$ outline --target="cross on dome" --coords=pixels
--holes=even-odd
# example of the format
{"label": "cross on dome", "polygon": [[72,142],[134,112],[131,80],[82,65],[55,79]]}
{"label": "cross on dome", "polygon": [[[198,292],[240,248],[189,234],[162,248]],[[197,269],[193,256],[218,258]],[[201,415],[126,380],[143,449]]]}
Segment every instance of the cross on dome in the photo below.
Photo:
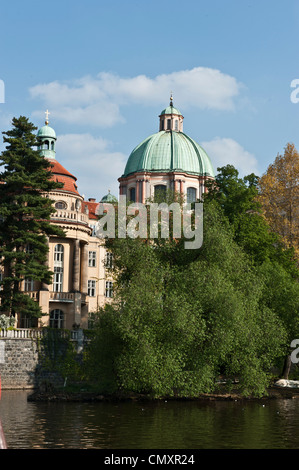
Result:
{"label": "cross on dome", "polygon": [[50,113],[47,109],[45,113],[46,115],[46,119],[45,124],[48,125],[49,123],[49,115]]}

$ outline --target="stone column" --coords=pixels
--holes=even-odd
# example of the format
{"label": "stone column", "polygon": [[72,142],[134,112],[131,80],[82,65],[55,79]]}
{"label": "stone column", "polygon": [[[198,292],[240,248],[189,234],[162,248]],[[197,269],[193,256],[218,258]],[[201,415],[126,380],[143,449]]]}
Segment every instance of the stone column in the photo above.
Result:
{"label": "stone column", "polygon": [[82,255],[81,264],[81,292],[82,292],[87,294],[88,286],[88,278],[87,280],[88,271],[87,266],[88,268],[88,246],[87,244],[83,244],[81,251]]}
{"label": "stone column", "polygon": [[139,202],[139,180],[137,180],[136,183],[136,199],[135,197],[136,201],[134,202]]}
{"label": "stone column", "polygon": [[142,182],[142,202],[144,205],[146,197],[145,196],[145,179],[143,179]]}
{"label": "stone column", "polygon": [[75,292],[79,292],[80,274],[80,251],[79,240],[75,238],[74,242],[73,261],[73,291]]}
{"label": "stone column", "polygon": [[184,194],[184,181],[182,180],[180,180],[180,192],[183,197]]}
{"label": "stone column", "polygon": [[[46,291],[50,290],[49,289],[48,284],[47,284],[44,282],[42,282],[41,285],[41,290]],[[49,248],[49,237],[46,237],[47,239],[46,243],[48,248],[48,258],[47,267],[50,263],[49,262],[49,255],[50,257]]]}

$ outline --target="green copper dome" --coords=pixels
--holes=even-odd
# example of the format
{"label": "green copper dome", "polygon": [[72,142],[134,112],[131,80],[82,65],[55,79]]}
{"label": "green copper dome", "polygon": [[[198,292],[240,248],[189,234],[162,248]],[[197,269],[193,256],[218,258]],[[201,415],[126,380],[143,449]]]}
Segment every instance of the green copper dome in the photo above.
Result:
{"label": "green copper dome", "polygon": [[194,175],[215,177],[210,159],[204,149],[192,139],[182,132],[168,131],[161,131],[148,137],[133,150],[127,162],[123,176],[127,176],[133,173],[146,171],[153,172],[172,172],[176,171]]}
{"label": "green copper dome", "polygon": [[38,142],[38,149],[40,152],[40,154],[46,158],[55,159],[55,153],[56,155],[55,149],[56,141],[57,139],[56,134],[53,128],[49,126],[47,121],[46,120],[46,124],[38,130],[37,136]]}
{"label": "green copper dome", "polygon": [[108,194],[102,197],[101,202],[104,203],[104,202],[109,203],[111,202],[112,203],[118,202],[117,198],[113,195],[112,195],[109,190]]}
{"label": "green copper dome", "polygon": [[176,108],[171,105],[170,105],[161,112],[161,116],[167,114],[174,114],[182,116],[181,112]]}
{"label": "green copper dome", "polygon": [[39,129],[37,135],[38,137],[42,137],[43,138],[47,137],[51,138],[56,139],[56,134],[53,128],[52,129],[49,125],[45,125]]}

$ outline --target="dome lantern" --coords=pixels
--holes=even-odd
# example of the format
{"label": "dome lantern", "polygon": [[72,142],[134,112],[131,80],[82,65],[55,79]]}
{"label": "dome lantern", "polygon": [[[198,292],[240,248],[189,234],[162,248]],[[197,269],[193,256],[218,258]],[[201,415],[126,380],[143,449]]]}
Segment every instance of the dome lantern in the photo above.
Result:
{"label": "dome lantern", "polygon": [[39,143],[38,148],[40,154],[46,158],[55,159],[55,155],[56,153],[55,149],[57,137],[55,131],[49,125],[49,112],[48,110],[45,112],[46,116],[45,125],[38,130],[37,137]]}
{"label": "dome lantern", "polygon": [[206,182],[215,177],[211,161],[204,149],[194,140],[183,132],[183,117],[179,110],[173,106],[173,99],[171,94],[170,105],[160,113],[160,130],[142,141],[130,154],[123,174],[118,180],[120,184],[119,189],[119,194],[124,195],[131,201],[143,203],[153,197],[157,190],[165,190],[170,189],[186,198],[187,202],[193,202],[201,199],[203,194],[207,191]]}
{"label": "dome lantern", "polygon": [[183,132],[183,121],[184,117],[178,109],[174,107],[173,102],[173,95],[171,94],[170,98],[170,102],[169,106],[162,111],[159,117],[160,118],[160,122],[159,131],[168,131]]}

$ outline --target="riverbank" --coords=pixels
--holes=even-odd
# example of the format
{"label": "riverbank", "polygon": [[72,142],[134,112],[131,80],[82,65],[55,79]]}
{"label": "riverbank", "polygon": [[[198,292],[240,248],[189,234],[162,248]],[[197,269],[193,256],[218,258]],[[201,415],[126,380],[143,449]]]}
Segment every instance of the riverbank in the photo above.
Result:
{"label": "riverbank", "polygon": [[267,395],[259,398],[252,396],[246,397],[239,393],[237,389],[229,391],[225,390],[219,391],[216,393],[211,393],[201,394],[196,397],[170,397],[154,398],[147,395],[137,394],[126,394],[104,395],[92,392],[80,391],[70,392],[59,390],[49,392],[36,390],[32,394],[28,396],[28,401],[37,402],[95,402],[128,401],[173,401],[177,400],[181,401],[204,400],[210,401],[223,400],[230,401],[251,400],[260,401],[272,399],[295,399],[299,398],[299,389],[284,387],[280,387],[272,386],[267,391]]}

